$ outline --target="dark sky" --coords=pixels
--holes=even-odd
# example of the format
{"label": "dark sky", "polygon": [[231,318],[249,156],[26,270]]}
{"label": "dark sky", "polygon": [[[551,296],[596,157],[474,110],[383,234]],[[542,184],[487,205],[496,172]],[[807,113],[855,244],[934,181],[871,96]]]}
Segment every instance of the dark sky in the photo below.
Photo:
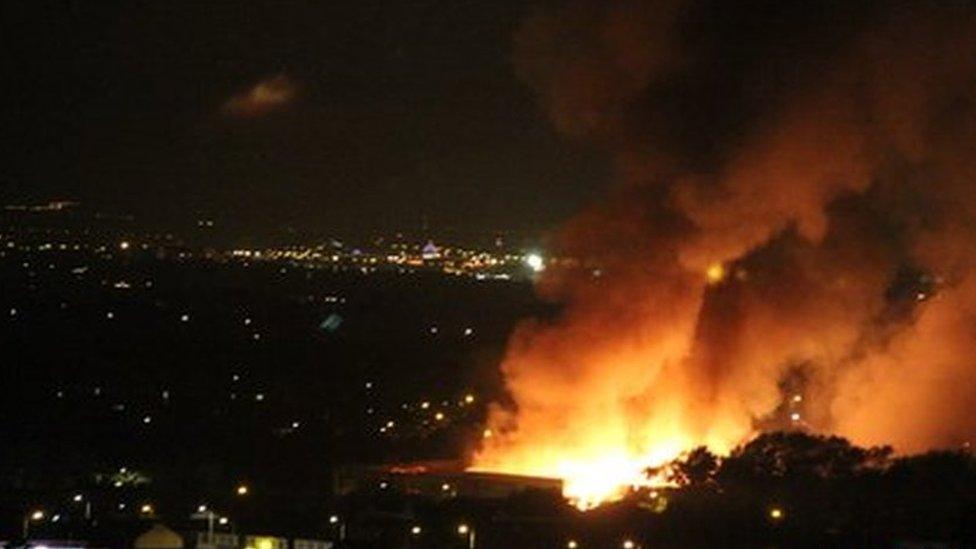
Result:
{"label": "dark sky", "polygon": [[[4,105],[1,135],[7,158],[0,193],[3,203],[64,197],[133,213],[153,222],[183,223],[202,215],[255,232],[291,225],[317,230],[356,230],[418,227],[425,215],[434,230],[488,231],[500,228],[545,229],[566,218],[604,186],[606,166],[599,156],[556,136],[529,87],[519,80],[512,63],[512,34],[533,6],[518,0],[157,1],[96,2],[31,0],[4,4],[2,39],[7,64],[5,88],[13,92]],[[262,83],[286,88],[288,96],[261,110],[227,106],[234,96],[246,103],[247,94]]]}

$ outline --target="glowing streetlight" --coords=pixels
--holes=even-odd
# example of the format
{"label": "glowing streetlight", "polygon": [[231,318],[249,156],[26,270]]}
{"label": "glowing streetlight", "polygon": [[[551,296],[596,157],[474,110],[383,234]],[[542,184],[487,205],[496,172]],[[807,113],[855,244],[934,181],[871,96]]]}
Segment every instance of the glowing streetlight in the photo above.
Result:
{"label": "glowing streetlight", "polygon": [[476,534],[474,528],[465,523],[462,523],[457,526],[457,533],[461,536],[467,537],[468,547],[470,549],[474,549],[476,545]]}
{"label": "glowing streetlight", "polygon": [[769,518],[776,522],[782,521],[785,517],[785,513],[783,509],[779,507],[772,507],[769,511]]}
{"label": "glowing streetlight", "polygon": [[627,539],[623,541],[622,545],[623,549],[634,549],[636,546],[635,542],[629,539]]}
{"label": "glowing streetlight", "polygon": [[249,492],[249,487],[245,484],[241,484],[237,486],[236,490],[236,494],[239,496],[244,496],[248,494]]}
{"label": "glowing streetlight", "polygon": [[38,522],[44,519],[45,515],[44,511],[38,509],[26,513],[23,518],[22,528],[22,532],[24,540],[26,541],[29,537],[30,522]]}
{"label": "glowing streetlight", "polygon": [[577,541],[570,539],[566,544],[567,549],[578,549],[579,545]]}
{"label": "glowing streetlight", "polygon": [[422,528],[418,525],[415,525],[411,527],[410,533],[415,536],[419,536],[422,532]]}
{"label": "glowing streetlight", "polygon": [[152,505],[147,503],[148,504],[143,504],[140,508],[140,512],[145,515],[149,515],[153,513],[153,509]]}
{"label": "glowing streetlight", "polygon": [[340,542],[344,542],[346,537],[346,525],[337,514],[329,516],[329,521],[330,525],[338,528],[338,537]]}
{"label": "glowing streetlight", "polygon": [[525,256],[525,263],[532,271],[537,272],[542,272],[545,268],[545,263],[544,258],[540,255],[536,253],[530,253]]}

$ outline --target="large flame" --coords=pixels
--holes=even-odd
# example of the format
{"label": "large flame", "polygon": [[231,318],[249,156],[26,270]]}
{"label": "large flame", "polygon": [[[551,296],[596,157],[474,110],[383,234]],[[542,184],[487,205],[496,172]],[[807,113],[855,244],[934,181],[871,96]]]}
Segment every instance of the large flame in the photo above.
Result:
{"label": "large flame", "polygon": [[595,142],[612,153],[622,183],[566,226],[552,242],[552,253],[574,258],[567,268],[547,268],[538,285],[542,296],[563,306],[557,318],[525,321],[514,333],[502,366],[512,403],[491,409],[488,436],[474,456],[475,469],[563,478],[567,496],[584,508],[618,497],[630,486],[658,483],[646,471],[700,444],[723,453],[764,428],[795,428],[835,432],[864,444],[890,443],[905,451],[962,443],[973,438],[976,355],[976,190],[976,13],[973,6],[827,2],[820,6],[769,0],[740,11],[735,3],[683,0],[634,2],[578,2],[530,17],[517,36],[517,67],[538,91],[556,126],[571,137]]}

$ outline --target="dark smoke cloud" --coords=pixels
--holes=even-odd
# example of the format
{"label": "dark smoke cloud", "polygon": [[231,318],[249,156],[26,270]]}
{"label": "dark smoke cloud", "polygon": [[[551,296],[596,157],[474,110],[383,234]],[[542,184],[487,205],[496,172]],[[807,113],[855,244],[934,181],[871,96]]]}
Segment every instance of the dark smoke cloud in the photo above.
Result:
{"label": "dark smoke cloud", "polygon": [[[549,272],[539,291],[567,305],[563,317],[552,323],[528,322],[517,331],[503,366],[516,409],[496,409],[493,422],[508,435],[491,439],[475,460],[482,465],[544,473],[546,456],[590,455],[592,445],[650,456],[664,439],[673,447],[704,443],[727,447],[772,422],[791,391],[803,391],[802,419],[793,425],[846,435],[861,443],[893,443],[900,451],[959,444],[976,436],[976,277],[976,9],[967,3],[757,1],[676,1],[576,2],[531,16],[516,37],[516,65],[560,130],[573,139],[592,142],[615,157],[620,176],[603,201],[580,214],[557,235],[558,250],[601,270],[597,278],[590,268]],[[721,281],[707,279],[718,264],[725,270]]]}

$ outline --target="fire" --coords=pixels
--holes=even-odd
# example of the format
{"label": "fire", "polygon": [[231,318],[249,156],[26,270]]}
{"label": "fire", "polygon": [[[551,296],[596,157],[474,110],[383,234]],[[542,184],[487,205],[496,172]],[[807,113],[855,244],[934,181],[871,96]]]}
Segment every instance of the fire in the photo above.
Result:
{"label": "fire", "polygon": [[[475,469],[562,478],[567,496],[583,509],[621,496],[629,487],[654,484],[645,471],[702,444],[721,455],[762,429],[802,429],[840,434],[858,444],[892,444],[898,452],[955,446],[976,434],[973,326],[976,322],[976,153],[976,108],[971,100],[976,64],[976,22],[970,7],[958,12],[934,5],[899,13],[863,13],[862,24],[848,25],[851,3],[838,3],[800,29],[784,25],[761,41],[741,40],[739,29],[771,27],[759,19],[726,29],[709,2],[576,2],[529,17],[516,37],[516,67],[537,93],[556,127],[571,138],[595,142],[612,155],[620,182],[553,236],[552,252],[591,267],[582,270],[549,263],[537,276],[540,296],[559,305],[559,317],[525,321],[515,330],[501,366],[511,407],[494,406],[473,463]],[[795,40],[796,32],[842,41],[826,49],[820,40]],[[718,31],[698,42],[710,47],[688,47],[686,36]],[[731,50],[744,60],[721,71]],[[742,17],[767,17],[759,9]]]}
{"label": "fire", "polygon": [[526,455],[509,455],[505,461],[483,467],[474,466],[473,470],[486,470],[523,475],[560,478],[563,482],[563,496],[580,510],[588,510],[606,502],[619,500],[632,488],[661,486],[666,483],[661,477],[648,475],[648,468],[662,465],[680,454],[682,448],[678,443],[665,443],[645,454],[618,449],[606,449],[598,446],[587,449],[580,449],[578,453],[561,454],[557,449],[545,450]]}

